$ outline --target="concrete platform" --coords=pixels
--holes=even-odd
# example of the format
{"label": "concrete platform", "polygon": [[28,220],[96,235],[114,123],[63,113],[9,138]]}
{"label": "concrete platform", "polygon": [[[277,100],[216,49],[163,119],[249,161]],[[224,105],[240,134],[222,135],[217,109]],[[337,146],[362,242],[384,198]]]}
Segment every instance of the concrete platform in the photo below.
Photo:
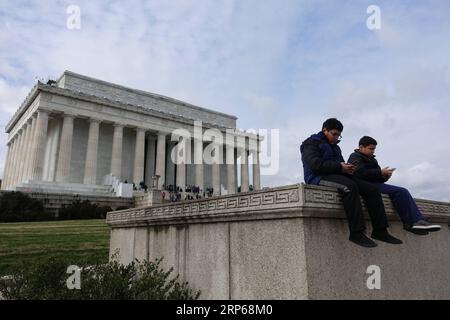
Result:
{"label": "concrete platform", "polygon": [[[405,232],[388,197],[384,198],[390,225],[390,232],[404,241],[403,245],[389,245],[378,241],[379,247],[369,249],[360,247],[348,241],[348,229],[340,197],[336,189],[299,184],[227,196],[111,212],[107,217],[107,222],[111,227],[110,254],[118,249],[120,253],[119,260],[125,264],[135,259],[153,259],[164,257],[165,268],[174,267],[174,271],[195,288],[201,290],[204,299],[450,299],[450,204],[424,200],[417,200],[418,205],[426,217],[442,226],[442,230],[425,236],[418,236]],[[374,276],[378,276],[380,287],[373,289],[368,283]],[[373,266],[380,271],[376,274],[372,273]]]}

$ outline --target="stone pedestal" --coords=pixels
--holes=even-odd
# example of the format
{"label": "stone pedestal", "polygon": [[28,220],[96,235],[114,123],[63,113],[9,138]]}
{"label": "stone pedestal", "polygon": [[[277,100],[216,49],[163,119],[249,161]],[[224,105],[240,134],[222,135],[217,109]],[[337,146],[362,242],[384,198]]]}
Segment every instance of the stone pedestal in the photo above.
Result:
{"label": "stone pedestal", "polygon": [[162,201],[161,190],[159,190],[153,189],[155,190],[150,190],[146,193],[142,195],[136,196],[135,197],[135,206],[136,208],[145,207],[162,204]]}

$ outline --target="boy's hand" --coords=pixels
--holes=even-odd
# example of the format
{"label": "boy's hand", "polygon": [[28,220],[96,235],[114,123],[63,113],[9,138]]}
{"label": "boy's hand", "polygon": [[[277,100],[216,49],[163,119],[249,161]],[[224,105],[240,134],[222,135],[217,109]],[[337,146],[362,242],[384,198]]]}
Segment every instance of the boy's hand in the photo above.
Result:
{"label": "boy's hand", "polygon": [[355,167],[353,164],[349,164],[347,163],[341,162],[341,169],[343,173],[352,174],[354,173]]}
{"label": "boy's hand", "polygon": [[384,177],[390,178],[391,177],[393,172],[396,169],[391,169],[388,167],[386,167],[381,170],[381,175]]}

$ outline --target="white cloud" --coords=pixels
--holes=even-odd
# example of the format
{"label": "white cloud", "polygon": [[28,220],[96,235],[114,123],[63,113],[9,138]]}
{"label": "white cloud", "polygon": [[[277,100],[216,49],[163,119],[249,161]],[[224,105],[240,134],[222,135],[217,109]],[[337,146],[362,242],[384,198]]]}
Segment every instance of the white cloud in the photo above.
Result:
{"label": "white cloud", "polygon": [[[345,125],[342,148],[346,157],[353,149],[360,136],[370,133],[379,141],[378,152],[380,163],[397,167],[395,182],[411,188],[413,194],[435,199],[448,199],[449,190],[441,186],[446,182],[427,178],[437,174],[449,181],[447,164],[450,160],[450,144],[446,143],[450,100],[450,42],[450,31],[446,17],[450,4],[444,0],[430,3],[378,1],[382,16],[382,29],[375,32],[366,29],[366,8],[373,2],[311,1],[211,1],[76,1],[81,9],[81,30],[67,30],[65,9],[72,1],[29,1],[26,5],[10,2],[0,2],[0,122],[6,122],[25,97],[37,77],[58,76],[66,69],[136,88],[169,96],[238,116],[240,128],[280,128],[280,173],[276,176],[262,176],[262,183],[270,186],[302,182],[302,173],[299,146],[303,139],[318,131],[325,118],[337,116]],[[0,136],[0,160],[4,157],[6,134]],[[422,164],[423,179],[417,171],[418,164]]]}
{"label": "white cloud", "polygon": [[[13,86],[7,83],[4,79],[0,78],[0,112],[5,113],[10,117],[18,108],[18,107],[31,89],[26,86]],[[1,120],[4,121],[4,119]],[[4,122],[1,123],[4,124]]]}
{"label": "white cloud", "polygon": [[6,151],[7,134],[4,133],[5,127],[9,121],[13,114],[21,103],[24,98],[29,92],[30,88],[26,86],[13,86],[9,84],[3,79],[0,76],[0,129],[2,133],[0,135],[0,176],[3,176],[4,167],[5,163]]}
{"label": "white cloud", "polygon": [[448,182],[450,178],[450,172],[448,171],[448,167],[441,167],[429,162],[423,162],[414,165],[411,167],[399,171],[394,174],[390,183],[395,184],[400,184],[407,187],[416,197],[428,199],[435,198],[436,194],[441,194],[440,200],[450,201],[450,186]]}

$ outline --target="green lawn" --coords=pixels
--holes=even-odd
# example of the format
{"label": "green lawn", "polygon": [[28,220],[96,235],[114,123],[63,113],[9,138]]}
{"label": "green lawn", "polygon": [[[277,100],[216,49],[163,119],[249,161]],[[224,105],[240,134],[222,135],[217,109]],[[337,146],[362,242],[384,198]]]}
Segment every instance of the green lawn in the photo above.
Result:
{"label": "green lawn", "polygon": [[108,262],[110,229],[106,224],[105,220],[73,220],[69,221],[36,222],[18,223],[0,223],[0,275],[5,275],[9,272],[22,261],[29,262],[42,258],[57,257],[63,257],[68,259],[73,264],[80,264],[84,261],[91,263],[101,262],[102,263]]}

